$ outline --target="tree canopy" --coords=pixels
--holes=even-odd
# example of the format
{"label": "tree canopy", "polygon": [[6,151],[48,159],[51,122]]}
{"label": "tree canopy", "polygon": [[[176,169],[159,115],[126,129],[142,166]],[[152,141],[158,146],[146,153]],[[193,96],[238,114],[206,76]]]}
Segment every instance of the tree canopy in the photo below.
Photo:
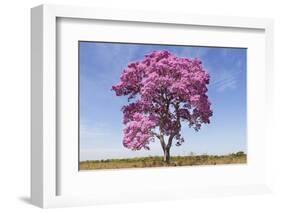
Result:
{"label": "tree canopy", "polygon": [[[185,123],[191,127],[198,131],[203,123],[210,123],[210,118],[212,115],[211,104],[208,98],[207,93],[210,76],[204,69],[200,60],[196,58],[179,57],[167,51],[154,51],[144,56],[143,60],[132,62],[124,69],[120,77],[120,82],[112,87],[117,96],[127,96],[129,104],[122,106],[124,129],[123,145],[127,148],[134,150],[149,149],[149,143],[157,138],[159,139],[163,150],[171,147],[173,140],[175,141],[175,145],[181,145],[184,141],[181,132],[182,125]],[[164,139],[167,135],[168,141],[165,143]]]}

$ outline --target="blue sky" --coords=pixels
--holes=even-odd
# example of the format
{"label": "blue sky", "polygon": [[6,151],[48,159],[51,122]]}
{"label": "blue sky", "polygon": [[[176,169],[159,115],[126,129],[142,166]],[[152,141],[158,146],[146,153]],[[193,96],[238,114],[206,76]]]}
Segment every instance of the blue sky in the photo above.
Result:
{"label": "blue sky", "polygon": [[107,43],[87,42],[79,42],[79,48],[80,62],[79,66],[80,72],[80,160],[120,158],[155,155],[162,155],[162,151],[158,140],[151,144],[151,151],[132,151],[123,147],[122,142],[122,117],[121,106],[127,103],[126,97],[117,97],[111,89],[111,86],[119,82],[119,78],[122,71],[130,61],[140,60],[148,53],[154,50],[167,50],[180,57],[201,58],[204,67],[210,74],[210,82],[208,94],[210,100],[212,104],[213,115],[210,124],[202,126],[201,130],[197,132],[183,124],[182,133],[185,139],[185,143],[180,147],[173,146],[171,149],[171,155],[187,155],[191,152],[199,154],[205,153],[212,154],[225,154],[240,151],[246,151],[247,146],[246,135],[246,62],[247,50],[242,48],[226,48],[183,46]]}

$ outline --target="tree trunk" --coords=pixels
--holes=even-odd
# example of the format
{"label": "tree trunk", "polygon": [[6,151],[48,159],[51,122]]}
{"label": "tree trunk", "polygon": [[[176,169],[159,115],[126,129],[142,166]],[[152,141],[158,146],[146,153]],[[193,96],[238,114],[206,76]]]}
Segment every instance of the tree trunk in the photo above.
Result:
{"label": "tree trunk", "polygon": [[170,148],[166,147],[164,150],[164,163],[165,161],[168,165],[170,162]]}

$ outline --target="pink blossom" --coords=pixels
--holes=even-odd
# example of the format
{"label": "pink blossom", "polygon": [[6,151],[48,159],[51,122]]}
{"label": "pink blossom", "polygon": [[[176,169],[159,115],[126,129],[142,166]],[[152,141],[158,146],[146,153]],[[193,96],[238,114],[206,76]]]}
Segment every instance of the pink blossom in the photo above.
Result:
{"label": "pink blossom", "polygon": [[[124,146],[132,150],[149,149],[149,144],[156,137],[161,140],[167,135],[171,140],[175,139],[177,145],[181,145],[184,140],[181,135],[181,127],[185,122],[191,127],[198,131],[203,123],[210,123],[210,119],[212,112],[207,94],[210,76],[204,69],[200,60],[188,58],[178,57],[167,51],[154,51],[144,56],[143,60],[129,63],[120,76],[120,82],[112,87],[117,96],[127,96],[131,103],[122,107],[124,117],[122,122],[125,124],[123,142]],[[164,143],[166,148],[172,144]]]}

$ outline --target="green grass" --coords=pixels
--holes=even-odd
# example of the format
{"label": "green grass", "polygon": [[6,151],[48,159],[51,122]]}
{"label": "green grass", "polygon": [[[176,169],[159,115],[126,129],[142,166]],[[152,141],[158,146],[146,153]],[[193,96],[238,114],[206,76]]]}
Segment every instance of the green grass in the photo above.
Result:
{"label": "green grass", "polygon": [[168,164],[164,162],[162,156],[138,157],[134,158],[118,159],[98,160],[84,161],[80,162],[80,170],[106,169],[134,168],[157,167],[183,166],[209,165],[230,164],[245,164],[247,161],[247,155],[242,152],[232,153],[234,154],[224,155],[203,155],[181,156],[171,156],[170,163]]}

